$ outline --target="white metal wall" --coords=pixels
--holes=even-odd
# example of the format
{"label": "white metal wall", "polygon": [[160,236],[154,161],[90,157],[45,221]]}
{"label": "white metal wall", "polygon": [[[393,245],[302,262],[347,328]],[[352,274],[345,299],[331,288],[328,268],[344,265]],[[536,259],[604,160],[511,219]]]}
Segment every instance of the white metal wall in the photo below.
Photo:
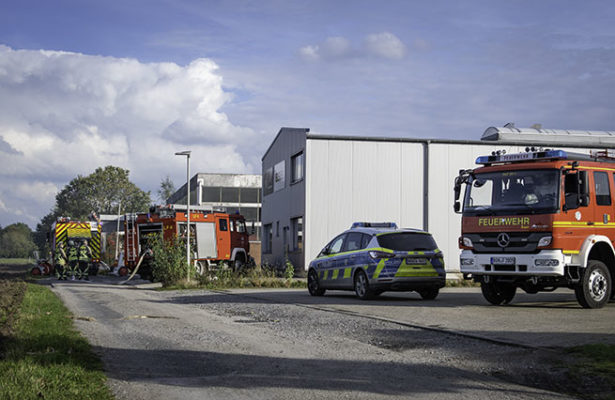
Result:
{"label": "white metal wall", "polygon": [[392,221],[403,227],[422,228],[423,220],[423,145],[419,143],[375,142],[361,141],[308,139],[306,146],[306,199],[305,222],[305,268],[331,238],[350,227],[354,221]]}
{"label": "white metal wall", "polygon": [[[305,268],[328,241],[348,228],[354,221],[394,221],[401,227],[423,229],[423,181],[424,167],[423,144],[390,142],[308,139],[306,146]],[[454,180],[460,169],[476,168],[475,160],[480,155],[490,155],[493,150],[504,150],[508,153],[524,152],[524,147],[487,143],[482,145],[428,143],[428,229],[433,235],[444,254],[447,272],[459,271],[459,259],[458,238],[461,232],[461,216],[453,211],[454,194],[453,190]],[[587,149],[576,149],[568,148],[564,150],[588,154]]]}

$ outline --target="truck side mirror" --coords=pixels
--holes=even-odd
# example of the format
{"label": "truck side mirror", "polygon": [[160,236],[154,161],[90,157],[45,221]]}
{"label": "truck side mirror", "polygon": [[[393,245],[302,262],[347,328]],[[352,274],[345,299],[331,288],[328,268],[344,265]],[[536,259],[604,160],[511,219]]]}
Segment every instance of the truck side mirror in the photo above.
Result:
{"label": "truck side mirror", "polygon": [[458,201],[455,201],[454,205],[454,209],[455,213],[459,213],[461,208],[461,206],[460,201],[456,200]]}

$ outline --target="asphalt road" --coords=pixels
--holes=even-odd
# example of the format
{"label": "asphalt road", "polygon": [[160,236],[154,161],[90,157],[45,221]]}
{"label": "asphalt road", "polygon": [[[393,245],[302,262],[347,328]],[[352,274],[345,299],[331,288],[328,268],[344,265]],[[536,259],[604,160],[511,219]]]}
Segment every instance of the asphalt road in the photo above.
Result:
{"label": "asphalt road", "polygon": [[[609,304],[604,310],[581,310],[574,302],[574,295],[563,293],[531,296],[532,302],[522,296],[510,307],[488,307],[475,289],[445,289],[435,301],[424,301],[414,294],[385,294],[379,299],[367,302],[357,300],[348,292],[332,292],[320,298],[311,297],[303,290],[170,291],[139,290],[132,287],[118,286],[119,279],[94,277],[92,282],[53,282],[53,289],[75,315],[75,325],[88,339],[103,360],[113,392],[121,399],[282,399],[327,398],[378,399],[382,398],[559,399],[568,397],[545,389],[560,387],[562,367],[552,359],[556,352],[504,345],[447,333],[456,332],[535,346],[567,346],[570,342],[613,341],[613,332],[603,320],[613,320],[615,305]],[[439,330],[426,330],[419,327],[433,327]]]}

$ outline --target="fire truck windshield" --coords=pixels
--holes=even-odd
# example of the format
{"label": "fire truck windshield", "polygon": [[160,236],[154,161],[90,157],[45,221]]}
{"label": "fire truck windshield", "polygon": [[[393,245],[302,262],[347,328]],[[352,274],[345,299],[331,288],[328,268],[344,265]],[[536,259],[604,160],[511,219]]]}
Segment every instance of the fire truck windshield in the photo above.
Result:
{"label": "fire truck windshield", "polygon": [[560,171],[552,169],[541,169],[539,170],[519,170],[479,173],[471,176],[466,187],[463,212],[467,215],[498,215],[550,213],[556,212],[559,206]]}

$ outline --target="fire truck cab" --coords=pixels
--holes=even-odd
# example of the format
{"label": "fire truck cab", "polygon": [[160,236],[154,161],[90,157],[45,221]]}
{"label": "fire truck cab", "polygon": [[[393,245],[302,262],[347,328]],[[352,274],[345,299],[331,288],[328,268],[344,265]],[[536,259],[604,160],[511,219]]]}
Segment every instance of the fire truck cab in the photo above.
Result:
{"label": "fire truck cab", "polygon": [[[202,273],[214,266],[227,265],[236,270],[252,260],[249,254],[249,235],[246,228],[244,217],[238,214],[230,214],[204,207],[191,206],[190,215],[190,246],[192,255],[191,260],[197,267],[197,272]],[[176,236],[185,241],[187,236],[186,228],[187,222],[186,206],[174,205],[152,207],[148,213],[141,213],[125,216],[125,264],[131,270],[135,268],[141,255],[147,250],[147,243],[150,235],[162,235],[163,240],[172,241]],[[151,267],[147,261],[139,268],[139,272],[144,279],[152,279]],[[128,271],[120,271],[120,275],[124,275]]]}
{"label": "fire truck cab", "polygon": [[[578,302],[585,308],[600,308],[615,296],[612,286],[615,275],[615,160],[603,152],[587,155],[560,150],[528,151],[511,155],[498,151],[489,156],[478,157],[476,162],[480,167],[461,171],[455,182],[455,211],[462,214],[462,232],[459,238],[460,268],[464,278],[479,282],[485,299],[496,306],[512,301],[518,287],[529,293],[554,290],[559,287],[574,289]],[[465,185],[463,201],[459,199]]]}

